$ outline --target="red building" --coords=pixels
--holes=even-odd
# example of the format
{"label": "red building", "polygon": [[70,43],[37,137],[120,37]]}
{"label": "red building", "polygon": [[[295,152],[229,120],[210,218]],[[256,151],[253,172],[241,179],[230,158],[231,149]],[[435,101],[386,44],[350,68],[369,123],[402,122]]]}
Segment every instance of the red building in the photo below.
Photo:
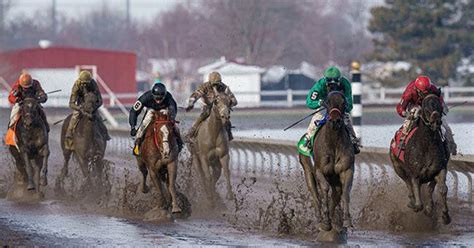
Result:
{"label": "red building", "polygon": [[[48,48],[35,48],[11,51],[0,53],[0,62],[5,63],[8,67],[8,73],[3,73],[3,77],[9,82],[13,82],[18,76],[23,69],[52,69],[77,68],[78,66],[90,69],[95,71],[115,94],[136,92],[136,80],[135,76],[136,70],[136,54],[129,52],[79,48],[65,47],[52,47]],[[64,82],[62,83],[72,85],[73,82]],[[103,86],[101,89],[104,92]]]}

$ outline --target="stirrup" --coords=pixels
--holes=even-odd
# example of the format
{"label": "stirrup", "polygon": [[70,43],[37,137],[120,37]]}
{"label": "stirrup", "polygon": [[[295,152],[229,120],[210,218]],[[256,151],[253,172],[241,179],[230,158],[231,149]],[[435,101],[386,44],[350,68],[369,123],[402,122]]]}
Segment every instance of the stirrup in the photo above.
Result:
{"label": "stirrup", "polygon": [[139,148],[138,144],[135,144],[133,150],[132,154],[135,156],[139,156],[140,155]]}

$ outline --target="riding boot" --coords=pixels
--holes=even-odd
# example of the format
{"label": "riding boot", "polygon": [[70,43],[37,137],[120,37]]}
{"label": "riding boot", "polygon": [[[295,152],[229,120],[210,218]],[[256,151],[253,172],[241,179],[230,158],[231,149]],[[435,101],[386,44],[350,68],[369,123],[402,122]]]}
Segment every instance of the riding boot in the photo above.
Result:
{"label": "riding boot", "polygon": [[226,124],[226,128],[228,135],[228,140],[231,141],[235,138],[233,138],[232,130],[232,126],[229,120]]}
{"label": "riding boot", "polygon": [[42,108],[40,111],[40,115],[43,120],[45,124],[45,127],[48,133],[50,132],[50,129],[49,124],[47,120],[46,116]]}
{"label": "riding boot", "polygon": [[184,143],[179,130],[176,125],[174,128],[174,129],[176,137],[178,148],[178,152],[181,152],[182,148],[183,150],[184,144]]}
{"label": "riding boot", "polygon": [[142,139],[143,138],[137,137],[135,141],[134,147],[132,153],[135,156],[139,156],[140,154],[140,147],[142,140]]}
{"label": "riding boot", "polygon": [[103,121],[99,118],[98,122],[99,124],[99,128],[103,131],[100,133],[103,133],[106,140],[107,141],[111,140],[111,138],[108,132],[108,130]]}

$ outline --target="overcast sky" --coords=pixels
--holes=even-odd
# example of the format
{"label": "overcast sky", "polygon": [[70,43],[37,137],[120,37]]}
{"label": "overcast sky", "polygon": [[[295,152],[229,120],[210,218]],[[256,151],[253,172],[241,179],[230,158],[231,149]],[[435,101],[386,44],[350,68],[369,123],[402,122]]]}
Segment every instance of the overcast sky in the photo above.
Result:
{"label": "overcast sky", "polygon": [[[126,5],[126,0],[56,0],[57,12],[69,16],[82,15],[95,8],[101,8],[104,3],[110,8],[125,13]],[[130,0],[132,18],[142,20],[149,20],[161,11],[167,10],[175,6],[177,3],[184,2],[184,0]],[[52,5],[53,0],[14,0],[12,8],[8,18],[11,18],[21,13],[34,14],[37,10],[44,11],[49,10]]]}

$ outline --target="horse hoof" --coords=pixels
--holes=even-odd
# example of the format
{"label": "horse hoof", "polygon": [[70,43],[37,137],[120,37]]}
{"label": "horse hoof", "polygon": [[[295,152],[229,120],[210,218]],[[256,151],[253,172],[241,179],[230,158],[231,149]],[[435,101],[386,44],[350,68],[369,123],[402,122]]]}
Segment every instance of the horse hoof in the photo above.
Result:
{"label": "horse hoof", "polygon": [[349,219],[345,220],[344,219],[343,226],[344,228],[348,228],[352,227],[352,221]]}
{"label": "horse hoof", "polygon": [[319,229],[322,231],[330,231],[332,228],[330,224],[322,223],[319,224]]}
{"label": "horse hoof", "polygon": [[429,217],[431,217],[433,213],[433,210],[431,206],[426,206],[424,210],[424,214]]}
{"label": "horse hoof", "polygon": [[40,180],[40,185],[45,186],[49,185],[48,184],[47,178],[46,177],[42,177]]}
{"label": "horse hoof", "polygon": [[182,211],[183,210],[179,207],[175,206],[172,208],[172,212],[173,214],[176,213],[181,213]]}
{"label": "horse hoof", "polygon": [[419,204],[421,205],[415,205],[414,211],[417,212],[421,211],[422,209],[423,211],[423,204]]}
{"label": "horse hoof", "polygon": [[229,193],[226,195],[226,199],[229,200],[234,200],[235,198],[234,194],[233,193]]}
{"label": "horse hoof", "polygon": [[30,190],[35,190],[35,185],[30,183],[29,183],[27,187],[27,190],[32,191]]}
{"label": "horse hoof", "polygon": [[451,218],[449,214],[447,213],[443,213],[442,218],[444,226],[445,225],[447,225],[451,223]]}
{"label": "horse hoof", "polygon": [[145,187],[144,185],[141,189],[142,193],[146,194],[147,193],[149,192],[149,187],[145,185]]}

